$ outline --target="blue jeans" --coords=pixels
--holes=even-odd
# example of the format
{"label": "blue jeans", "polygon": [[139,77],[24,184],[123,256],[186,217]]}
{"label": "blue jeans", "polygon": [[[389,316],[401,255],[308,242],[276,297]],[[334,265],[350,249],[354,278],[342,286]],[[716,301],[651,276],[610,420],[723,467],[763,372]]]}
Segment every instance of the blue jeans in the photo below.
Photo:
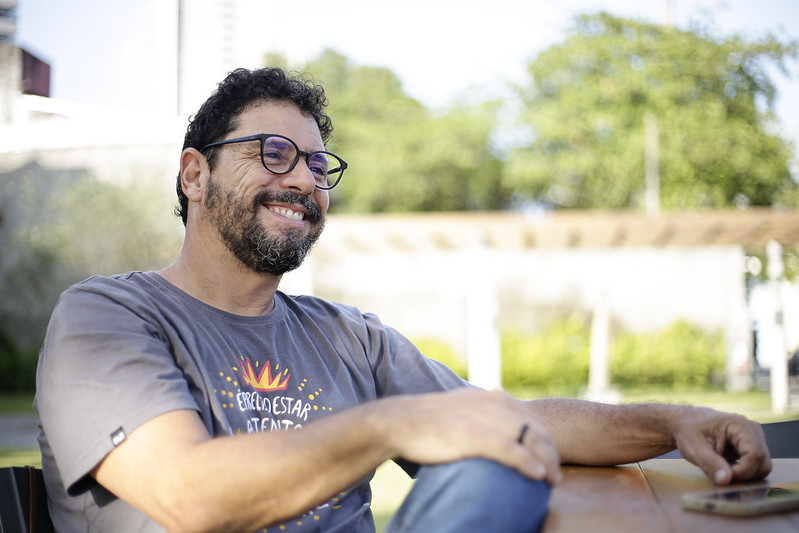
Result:
{"label": "blue jeans", "polygon": [[547,482],[530,480],[516,471],[498,463],[483,459],[469,459],[446,464],[421,466],[414,486],[386,529],[386,533],[527,533],[540,531],[547,512],[550,488]]}

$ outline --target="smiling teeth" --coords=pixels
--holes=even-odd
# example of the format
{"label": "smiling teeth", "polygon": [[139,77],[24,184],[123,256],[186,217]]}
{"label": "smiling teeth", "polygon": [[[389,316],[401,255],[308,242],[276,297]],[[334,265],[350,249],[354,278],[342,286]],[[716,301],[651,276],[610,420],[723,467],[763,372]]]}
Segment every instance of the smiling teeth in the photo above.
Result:
{"label": "smiling teeth", "polygon": [[275,213],[290,219],[295,220],[303,220],[304,216],[301,212],[297,212],[286,208],[278,207],[270,207],[269,210]]}

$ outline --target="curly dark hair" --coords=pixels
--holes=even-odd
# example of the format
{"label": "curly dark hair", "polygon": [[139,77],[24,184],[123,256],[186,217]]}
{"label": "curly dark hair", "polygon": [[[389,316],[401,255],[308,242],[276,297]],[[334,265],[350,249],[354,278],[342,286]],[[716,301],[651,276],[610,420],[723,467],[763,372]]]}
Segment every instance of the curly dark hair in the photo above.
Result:
{"label": "curly dark hair", "polygon": [[[323,143],[327,142],[333,130],[332,120],[324,112],[327,102],[324,89],[305,77],[295,73],[288,74],[282,69],[275,66],[252,70],[240,68],[229,73],[190,121],[184,140],[183,149],[191,147],[200,149],[208,144],[221,140],[236,127],[238,117],[251,105],[268,101],[287,101],[293,103],[309,116],[314,118],[319,128]],[[176,215],[181,217],[185,227],[188,213],[188,199],[182,190],[180,173],[178,175],[176,188],[179,204],[175,210]],[[217,148],[211,148],[205,152],[212,170]]]}

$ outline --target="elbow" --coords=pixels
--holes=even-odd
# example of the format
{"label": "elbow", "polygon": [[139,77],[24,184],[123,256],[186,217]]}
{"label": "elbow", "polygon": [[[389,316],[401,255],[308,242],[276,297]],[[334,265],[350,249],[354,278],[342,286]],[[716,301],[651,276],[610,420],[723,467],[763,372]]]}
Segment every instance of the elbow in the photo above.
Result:
{"label": "elbow", "polygon": [[164,529],[173,533],[209,533],[219,531],[238,531],[226,525],[223,521],[217,520],[205,509],[200,508],[190,509],[172,508],[168,513],[164,513],[154,518]]}
{"label": "elbow", "polygon": [[238,532],[249,533],[290,518],[279,511],[281,507],[280,503],[266,498],[258,504],[245,509],[231,498],[226,498],[211,500],[184,495],[180,497],[172,498],[169,504],[161,507],[161,513],[157,520],[167,531],[178,533],[234,533]]}
{"label": "elbow", "polygon": [[230,515],[226,516],[218,505],[205,502],[192,502],[190,498],[181,498],[182,502],[172,502],[166,506],[162,507],[158,517],[153,517],[159,524],[172,533],[185,533],[242,532],[252,531],[258,528],[246,528],[244,524],[237,523],[240,517]]}

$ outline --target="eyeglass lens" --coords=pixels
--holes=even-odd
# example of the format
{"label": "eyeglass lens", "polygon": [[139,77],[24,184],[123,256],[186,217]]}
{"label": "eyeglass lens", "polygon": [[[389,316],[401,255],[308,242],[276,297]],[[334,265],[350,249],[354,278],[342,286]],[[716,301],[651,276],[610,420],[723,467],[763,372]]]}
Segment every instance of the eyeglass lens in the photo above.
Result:
{"label": "eyeglass lens", "polygon": [[[280,137],[272,136],[264,139],[262,157],[264,165],[269,171],[279,174],[288,173],[297,162],[299,156],[297,147],[290,140]],[[343,170],[343,164],[334,156],[325,152],[315,152],[306,155],[308,167],[313,174],[318,184],[325,187],[332,187],[338,182]]]}

